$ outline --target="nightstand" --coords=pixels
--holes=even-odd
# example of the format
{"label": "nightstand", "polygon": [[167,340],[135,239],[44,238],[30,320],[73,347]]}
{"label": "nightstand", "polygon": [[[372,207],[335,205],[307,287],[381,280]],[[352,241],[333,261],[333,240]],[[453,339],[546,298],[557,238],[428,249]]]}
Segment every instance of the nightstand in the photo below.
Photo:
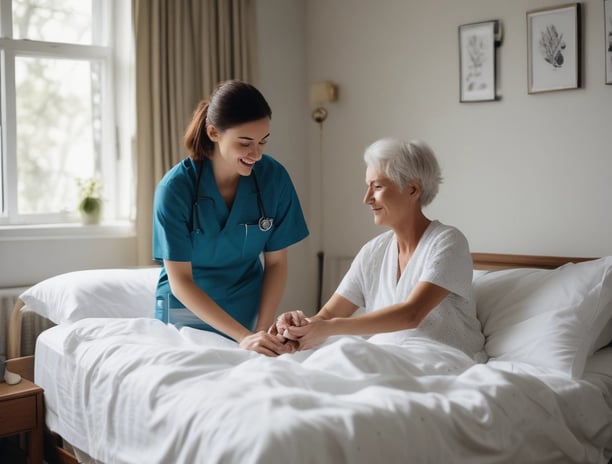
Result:
{"label": "nightstand", "polygon": [[0,383],[0,437],[19,434],[23,432],[29,433],[29,464],[41,464],[43,460],[43,436],[44,422],[43,399],[43,389],[24,378],[19,384],[9,385],[4,382]]}

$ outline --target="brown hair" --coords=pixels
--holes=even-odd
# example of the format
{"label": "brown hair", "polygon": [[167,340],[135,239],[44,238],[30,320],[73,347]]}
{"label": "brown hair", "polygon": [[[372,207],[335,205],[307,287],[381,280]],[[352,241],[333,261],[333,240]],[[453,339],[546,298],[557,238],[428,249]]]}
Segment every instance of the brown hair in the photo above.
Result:
{"label": "brown hair", "polygon": [[190,157],[195,161],[199,161],[211,155],[214,149],[214,142],[207,136],[206,125],[213,125],[221,132],[238,125],[267,117],[271,119],[271,109],[262,94],[253,86],[245,82],[237,80],[228,80],[218,84],[207,100],[203,100],[198,103],[184,136],[184,143]]}

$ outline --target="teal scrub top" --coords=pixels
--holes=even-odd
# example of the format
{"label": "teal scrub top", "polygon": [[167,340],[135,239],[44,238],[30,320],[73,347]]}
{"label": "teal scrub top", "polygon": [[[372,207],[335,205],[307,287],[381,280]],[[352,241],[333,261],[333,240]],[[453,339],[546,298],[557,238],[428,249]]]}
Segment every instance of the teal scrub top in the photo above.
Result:
{"label": "teal scrub top", "polygon": [[[299,200],[289,174],[279,162],[266,154],[256,163],[250,176],[241,176],[233,204],[228,208],[217,187],[210,159],[203,161],[201,178],[196,192],[199,163],[187,158],[168,171],[157,186],[154,198],[153,233],[153,258],[163,263],[156,293],[157,300],[156,317],[167,322],[218,332],[184,307],[172,294],[163,260],[192,262],[194,282],[221,307],[249,330],[253,330],[257,321],[263,276],[263,268],[260,253],[281,250],[307,237],[308,231]],[[261,231],[257,222],[263,216],[274,219],[269,231]],[[261,209],[258,200],[257,185],[261,195]]]}

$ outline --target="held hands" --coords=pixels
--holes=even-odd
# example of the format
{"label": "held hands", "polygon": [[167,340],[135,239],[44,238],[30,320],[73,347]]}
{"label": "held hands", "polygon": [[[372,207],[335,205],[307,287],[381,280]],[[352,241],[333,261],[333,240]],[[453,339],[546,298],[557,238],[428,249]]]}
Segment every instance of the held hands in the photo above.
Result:
{"label": "held hands", "polygon": [[288,331],[291,327],[299,327],[307,325],[310,321],[305,316],[302,311],[298,310],[294,310],[296,311],[287,312],[280,315],[277,319],[276,324],[274,324],[270,327],[269,332],[271,331],[276,334],[291,340],[295,340],[296,339],[286,335],[291,335]]}
{"label": "held hands", "polygon": [[312,348],[323,342],[328,336],[325,330],[327,325],[327,321],[315,318],[306,318],[302,311],[297,310],[281,314],[277,319],[276,323],[269,328],[268,333],[286,340],[286,344],[291,344],[295,350],[303,350]]}
{"label": "held hands", "polygon": [[293,353],[296,349],[296,344],[288,342],[284,338],[262,330],[257,332],[248,334],[241,339],[239,343],[240,348],[254,351],[269,356],[277,356],[286,353]]}
{"label": "held hands", "polygon": [[308,320],[304,315],[302,311],[292,311],[281,315],[274,324],[271,325],[267,332],[261,331],[245,335],[238,344],[241,348],[253,351],[270,356],[277,356],[286,353],[293,353],[302,347],[298,341],[298,335],[288,332],[292,328],[299,327],[308,324]]}

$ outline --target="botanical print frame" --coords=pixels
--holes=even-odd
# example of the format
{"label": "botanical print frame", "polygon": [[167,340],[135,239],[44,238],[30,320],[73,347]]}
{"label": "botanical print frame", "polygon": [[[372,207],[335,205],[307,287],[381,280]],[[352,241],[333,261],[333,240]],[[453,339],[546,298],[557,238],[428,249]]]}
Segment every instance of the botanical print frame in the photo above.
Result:
{"label": "botanical print frame", "polygon": [[612,84],[612,0],[604,0],[605,39],[605,50],[606,64],[605,68],[606,72],[606,84]]}
{"label": "botanical print frame", "polygon": [[496,57],[495,48],[499,43],[500,25],[498,20],[489,21],[460,25],[458,29],[459,37],[460,85],[460,102],[492,101],[496,99]]}
{"label": "botanical print frame", "polygon": [[580,3],[574,3],[559,6],[529,11],[527,13],[528,82],[528,93],[534,93],[578,88],[581,84],[581,36]]}

